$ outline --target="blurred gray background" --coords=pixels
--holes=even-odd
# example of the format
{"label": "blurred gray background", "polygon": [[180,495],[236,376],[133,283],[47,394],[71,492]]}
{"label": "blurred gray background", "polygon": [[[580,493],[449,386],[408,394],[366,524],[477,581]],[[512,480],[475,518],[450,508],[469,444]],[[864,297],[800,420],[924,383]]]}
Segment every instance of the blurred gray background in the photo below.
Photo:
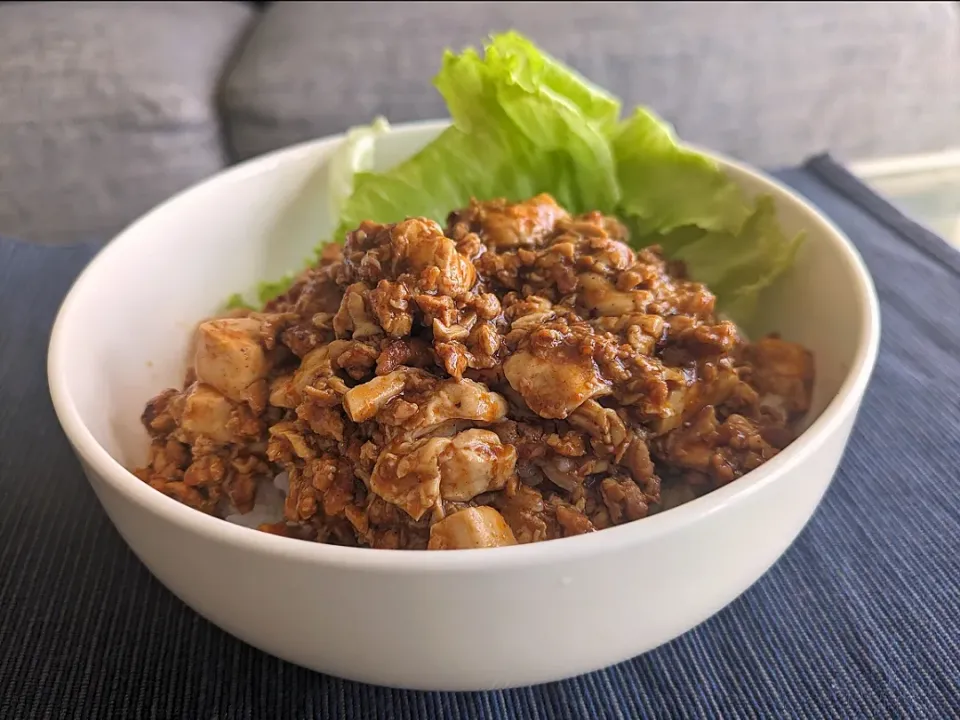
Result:
{"label": "blurred gray background", "polygon": [[445,48],[480,44],[488,32],[515,28],[630,104],[647,104],[672,121],[684,138],[762,166],[786,165],[825,149],[848,161],[960,147],[960,19],[956,2],[554,2],[388,2],[188,2],[0,2],[0,234],[53,244],[105,238],[169,195],[229,165],[288,144],[337,132],[382,114],[394,123],[445,116],[444,105],[430,84]]}

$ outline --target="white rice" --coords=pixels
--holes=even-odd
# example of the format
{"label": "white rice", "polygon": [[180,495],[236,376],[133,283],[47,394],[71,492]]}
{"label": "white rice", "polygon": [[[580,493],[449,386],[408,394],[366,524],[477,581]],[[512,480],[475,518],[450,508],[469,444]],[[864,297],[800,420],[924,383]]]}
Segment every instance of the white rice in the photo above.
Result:
{"label": "white rice", "polygon": [[254,529],[259,525],[265,523],[275,523],[283,520],[283,510],[288,484],[288,475],[284,472],[275,477],[273,482],[263,480],[257,486],[256,502],[254,507],[249,513],[241,514],[233,506],[229,506],[223,516],[228,522]]}

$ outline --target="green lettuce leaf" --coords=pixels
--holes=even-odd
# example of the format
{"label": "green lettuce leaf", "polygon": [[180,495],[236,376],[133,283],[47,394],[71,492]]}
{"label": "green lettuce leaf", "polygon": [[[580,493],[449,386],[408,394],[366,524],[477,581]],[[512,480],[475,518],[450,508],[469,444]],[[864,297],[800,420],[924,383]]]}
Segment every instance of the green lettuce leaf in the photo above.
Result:
{"label": "green lettuce leaf", "polygon": [[754,315],[761,292],[773,282],[790,266],[802,241],[802,235],[788,241],[778,226],[773,198],[762,197],[751,203],[736,183],[711,159],[679,144],[669,126],[647,110],[639,108],[618,129],[613,139],[618,178],[623,196],[618,213],[627,223],[638,246],[659,244],[668,258],[684,261],[691,277],[707,285],[718,298],[718,309],[741,324],[748,324]]}
{"label": "green lettuce leaf", "polygon": [[717,297],[717,309],[739,324],[748,325],[755,314],[761,293],[790,267],[803,240],[802,232],[788,241],[777,222],[774,200],[768,196],[760,196],[755,202],[754,209],[738,232],[701,230],[698,238],[689,233],[686,241],[667,253],[671,258],[684,262],[691,277],[707,285]]}
{"label": "green lettuce leaf", "polygon": [[617,175],[623,196],[619,210],[622,217],[630,222],[632,230],[641,236],[653,233],[667,233],[683,226],[693,226],[705,230],[739,233],[752,211],[739,188],[712,159],[678,144],[671,127],[647,110],[638,107],[616,132],[613,143],[617,166]]}
{"label": "green lettuce leaf", "polygon": [[258,284],[257,291],[258,300],[261,306],[284,293],[289,289],[296,279],[296,275],[292,272],[289,272],[282,277],[273,281],[265,281]]}
{"label": "green lettuce leaf", "polygon": [[[748,324],[761,293],[792,263],[802,238],[785,239],[777,223],[772,198],[749,199],[714,161],[678,142],[671,127],[648,110],[638,108],[621,121],[619,100],[542,51],[518,33],[510,32],[492,36],[481,53],[469,48],[458,54],[447,51],[434,84],[448,106],[453,124],[413,156],[382,172],[372,172],[376,141],[389,127],[384,119],[350,131],[329,162],[330,210],[338,222],[332,240],[338,243],[364,220],[387,223],[422,215],[442,223],[450,211],[467,205],[472,198],[522,200],[545,191],[574,214],[594,210],[617,215],[629,226],[635,248],[659,243],[667,257],[685,261],[692,278],[707,283],[718,297],[718,307],[737,322]],[[261,302],[287,289],[287,278],[260,286]]]}
{"label": "green lettuce leaf", "polygon": [[609,134],[616,128],[620,102],[544,53],[514,32],[494,36],[487,45],[483,57],[471,48],[458,55],[447,52],[434,84],[446,101],[454,124],[424,149],[385,173],[361,173],[355,178],[354,193],[345,204],[334,236],[338,241],[364,219],[391,223],[413,216],[424,216],[442,222],[450,211],[468,204],[471,198],[487,199],[499,196],[518,201],[541,192],[550,192],[559,203],[576,212],[597,209],[612,212],[621,198]]}
{"label": "green lettuce leaf", "polygon": [[354,192],[355,179],[359,173],[371,171],[374,164],[376,139],[390,130],[389,122],[384,117],[378,117],[370,125],[354,127],[347,131],[343,140],[329,158],[327,172],[329,192],[328,202],[331,218],[339,218],[345,204]]}
{"label": "green lettuce leaf", "polygon": [[250,305],[240,293],[233,293],[227,300],[224,308],[228,310],[241,309],[253,310],[254,306]]}
{"label": "green lettuce leaf", "polygon": [[[328,195],[327,199],[330,217],[336,219],[340,217],[345,203],[353,193],[355,180],[358,174],[370,170],[374,163],[376,139],[390,130],[389,122],[384,117],[377,117],[371,125],[359,126],[349,129],[341,142],[331,154],[327,165]],[[252,303],[242,295],[237,293],[228,298],[224,308],[229,309],[261,307],[274,298],[286,292],[296,279],[296,273],[290,272],[275,280],[259,282],[256,289],[256,303]],[[307,259],[303,267],[309,267],[317,262],[318,254],[324,242]]]}

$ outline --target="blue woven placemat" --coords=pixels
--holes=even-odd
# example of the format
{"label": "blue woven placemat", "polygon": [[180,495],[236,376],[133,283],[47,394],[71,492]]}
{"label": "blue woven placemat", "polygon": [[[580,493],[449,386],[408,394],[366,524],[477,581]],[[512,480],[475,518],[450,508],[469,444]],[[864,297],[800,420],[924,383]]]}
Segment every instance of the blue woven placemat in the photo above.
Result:
{"label": "blue woven placemat", "polygon": [[55,310],[68,285],[97,247],[47,248],[0,241],[0,718],[318,718],[432,720],[559,718],[960,718],[960,254],[900,214],[825,155],[778,176],[820,206],[855,241],[873,274],[882,305],[883,340],[877,369],[839,474],[812,521],[783,558],[741,598],[694,631],[653,652],[602,672],[553,685],[484,694],[430,694],[371,687],[314,674],[256,651],[208,624],[158,584],[129,552],[97,504],[55,420],[45,382],[45,347]]}

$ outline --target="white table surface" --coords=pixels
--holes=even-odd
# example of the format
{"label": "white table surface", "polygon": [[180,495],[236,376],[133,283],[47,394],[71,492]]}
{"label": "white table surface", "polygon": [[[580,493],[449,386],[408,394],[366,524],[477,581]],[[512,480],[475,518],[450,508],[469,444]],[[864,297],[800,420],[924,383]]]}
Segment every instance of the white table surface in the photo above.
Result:
{"label": "white table surface", "polygon": [[870,161],[850,164],[851,170],[879,193],[890,200],[913,219],[924,224],[943,238],[960,248],[960,149],[929,155],[908,156],[886,160]]}

